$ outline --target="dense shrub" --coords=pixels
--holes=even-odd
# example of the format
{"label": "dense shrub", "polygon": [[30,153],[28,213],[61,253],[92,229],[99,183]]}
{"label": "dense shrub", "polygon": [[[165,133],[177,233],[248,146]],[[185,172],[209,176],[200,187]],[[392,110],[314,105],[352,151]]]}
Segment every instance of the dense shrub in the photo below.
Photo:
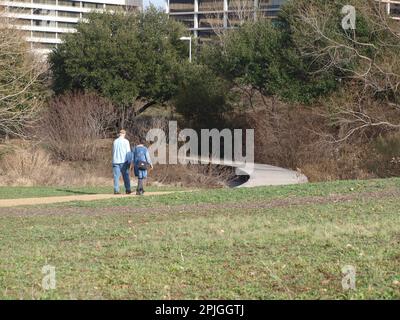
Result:
{"label": "dense shrub", "polygon": [[366,164],[369,170],[373,171],[379,177],[391,177],[400,175],[400,137],[399,133],[392,133],[380,136],[372,142],[369,151],[369,155],[366,159]]}
{"label": "dense shrub", "polygon": [[184,34],[184,26],[173,19],[168,19],[168,15],[152,7],[142,12],[133,12],[125,13],[115,12],[91,13],[86,20],[77,25],[77,32],[65,35],[64,40],[50,56],[50,61],[54,79],[53,88],[57,94],[72,90],[91,90],[111,100],[117,107],[121,127],[126,127],[125,120],[140,113],[152,104],[166,101],[171,98],[176,91],[178,83],[176,79],[179,75],[181,62],[187,59],[187,44],[178,39]]}
{"label": "dense shrub", "polygon": [[221,42],[208,45],[202,50],[201,61],[206,64],[219,75],[236,85],[253,89],[267,96],[275,95],[286,101],[294,102],[309,103],[319,96],[330,93],[336,86],[335,75],[331,73],[311,73],[310,67],[305,62],[288,32],[278,25],[273,25],[270,20],[261,19],[256,22],[246,22],[239,29],[228,32],[222,37]]}
{"label": "dense shrub", "polygon": [[209,128],[217,125],[226,111],[230,109],[230,101],[231,97],[229,93],[229,87],[228,83],[219,77],[210,69],[207,66],[200,64],[187,65],[184,78],[175,98],[175,104],[176,110],[184,116],[188,120],[188,124],[196,128]]}

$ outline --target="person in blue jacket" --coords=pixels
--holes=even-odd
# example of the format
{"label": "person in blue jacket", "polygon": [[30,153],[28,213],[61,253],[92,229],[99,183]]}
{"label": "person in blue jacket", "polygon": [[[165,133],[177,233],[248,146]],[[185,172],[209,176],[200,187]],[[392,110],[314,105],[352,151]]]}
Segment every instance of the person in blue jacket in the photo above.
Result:
{"label": "person in blue jacket", "polygon": [[131,194],[131,189],[129,173],[130,161],[129,163],[128,157],[131,152],[130,144],[126,138],[126,131],[122,129],[120,133],[118,138],[114,140],[113,144],[112,153],[112,165],[114,181],[114,194],[119,194],[119,179],[122,174],[125,187],[126,194]]}
{"label": "person in blue jacket", "polygon": [[[143,182],[147,178],[148,172],[148,168],[154,169],[153,167],[149,152],[146,146],[142,144],[137,144],[133,149],[131,155],[131,161],[133,165],[134,174],[138,179],[138,183],[136,191],[136,195],[143,195],[144,191]],[[143,168],[143,163],[146,163],[146,168]]]}

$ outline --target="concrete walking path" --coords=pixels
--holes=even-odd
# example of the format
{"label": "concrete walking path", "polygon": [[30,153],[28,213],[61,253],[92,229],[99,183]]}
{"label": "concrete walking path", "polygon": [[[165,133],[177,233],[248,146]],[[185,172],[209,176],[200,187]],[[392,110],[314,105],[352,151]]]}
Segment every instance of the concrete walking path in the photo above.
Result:
{"label": "concrete walking path", "polygon": [[254,168],[245,168],[238,167],[238,171],[239,170],[246,172],[249,176],[248,181],[242,184],[237,187],[253,187],[264,186],[281,185],[298,184],[307,183],[308,181],[306,176],[299,172],[287,169],[264,164],[254,164]]}
{"label": "concrete walking path", "polygon": [[[18,206],[39,205],[61,203],[75,201],[89,201],[120,198],[139,197],[133,193],[129,195],[122,194],[118,195],[110,194],[97,194],[77,195],[59,196],[41,197],[31,198],[9,199],[0,199],[0,207],[13,207]],[[162,195],[174,193],[181,191],[166,191],[162,192],[145,192],[143,196]]]}
{"label": "concrete walking path", "polygon": [[[249,176],[249,179],[244,183],[235,187],[254,187],[263,186],[282,185],[308,183],[307,177],[296,171],[264,164],[255,164],[251,165],[238,162],[218,160],[202,159],[200,161],[204,164],[209,163],[217,165],[228,166],[236,168],[237,172],[235,173]],[[129,195],[99,194],[88,194],[86,195],[79,195],[57,196],[14,199],[0,199],[0,208],[20,206],[37,205],[60,203],[74,201],[88,201],[132,197],[137,196],[133,194]],[[163,192],[146,192],[144,196],[162,195],[180,192],[188,192],[186,191],[165,191]],[[185,159],[193,161],[193,158],[187,158]]]}
{"label": "concrete walking path", "polygon": [[236,168],[236,174],[246,175],[250,177],[245,183],[235,186],[238,187],[251,187],[266,186],[279,185],[300,184],[308,182],[308,178],[300,172],[265,164],[254,163],[254,164],[235,161],[229,161],[222,159],[217,159],[189,157],[185,157],[185,161],[197,161],[203,164],[211,163],[215,165],[228,166]]}

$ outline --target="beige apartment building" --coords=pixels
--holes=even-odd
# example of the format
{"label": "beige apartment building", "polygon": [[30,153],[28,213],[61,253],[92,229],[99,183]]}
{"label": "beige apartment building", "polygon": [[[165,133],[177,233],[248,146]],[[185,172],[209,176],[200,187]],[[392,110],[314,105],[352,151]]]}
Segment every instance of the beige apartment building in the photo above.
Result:
{"label": "beige apartment building", "polygon": [[3,9],[6,16],[10,18],[10,23],[23,32],[32,49],[42,53],[47,53],[58,44],[62,42],[62,36],[63,34],[75,31],[75,27],[80,19],[84,19],[87,14],[92,11],[99,11],[108,10],[112,11],[119,10],[141,10],[143,6],[143,0],[40,0],[0,0],[0,9]]}

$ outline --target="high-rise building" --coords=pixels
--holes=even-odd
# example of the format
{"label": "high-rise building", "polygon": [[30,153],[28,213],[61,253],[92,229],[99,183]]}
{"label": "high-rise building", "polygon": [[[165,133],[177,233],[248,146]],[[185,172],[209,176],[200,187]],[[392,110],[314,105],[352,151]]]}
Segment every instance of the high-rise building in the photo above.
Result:
{"label": "high-rise building", "polygon": [[216,30],[233,28],[239,24],[244,20],[258,14],[273,18],[279,13],[280,6],[286,2],[286,0],[166,0],[166,12],[173,18],[185,24],[194,36],[208,36],[216,32]]}
{"label": "high-rise building", "polygon": [[75,31],[75,27],[80,19],[84,19],[87,14],[92,11],[99,11],[108,10],[112,11],[119,10],[141,10],[143,6],[143,0],[86,0],[82,1],[78,0],[0,0],[0,9],[3,9],[6,17],[10,18],[9,23],[21,30],[30,44],[32,49],[45,53],[50,51],[54,47],[61,43],[63,34]]}
{"label": "high-rise building", "polygon": [[393,19],[398,20],[400,20],[400,1],[392,0],[380,0],[381,2],[386,3],[387,7],[387,13],[391,15]]}
{"label": "high-rise building", "polygon": [[[239,24],[244,20],[250,18],[249,15],[253,15],[257,11],[258,13],[271,18],[276,17],[280,8],[287,0],[166,0],[166,12],[173,18],[185,24],[194,36],[208,36],[214,34],[216,30],[233,28]],[[394,20],[400,20],[400,0],[375,0],[386,5],[387,12]]]}

